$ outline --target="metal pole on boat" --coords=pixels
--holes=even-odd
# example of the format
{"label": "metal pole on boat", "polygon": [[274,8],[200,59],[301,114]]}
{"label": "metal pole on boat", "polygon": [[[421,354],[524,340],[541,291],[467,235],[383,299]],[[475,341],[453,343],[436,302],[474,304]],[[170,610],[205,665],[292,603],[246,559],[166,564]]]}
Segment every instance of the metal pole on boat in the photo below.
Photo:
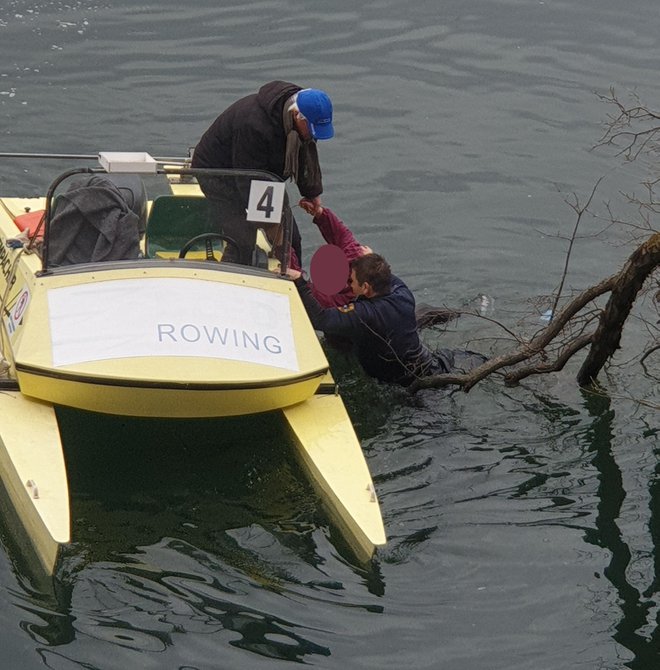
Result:
{"label": "metal pole on boat", "polygon": [[[22,153],[0,152],[0,158],[15,158],[48,159],[73,160],[99,160],[99,154],[67,154],[45,153]],[[178,162],[185,162],[190,159],[187,157],[153,157],[158,163]]]}
{"label": "metal pole on boat", "polygon": [[19,153],[1,152],[0,157],[5,158],[38,158],[43,159],[47,158],[60,159],[96,159],[97,155],[85,154],[52,154],[30,153]]}

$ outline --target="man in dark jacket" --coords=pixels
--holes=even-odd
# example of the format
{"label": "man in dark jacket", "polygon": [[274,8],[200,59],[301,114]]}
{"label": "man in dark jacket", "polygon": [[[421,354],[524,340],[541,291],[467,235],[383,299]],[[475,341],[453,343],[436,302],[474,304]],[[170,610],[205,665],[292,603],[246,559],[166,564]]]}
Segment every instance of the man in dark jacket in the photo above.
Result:
{"label": "man in dark jacket", "polygon": [[315,298],[308,283],[299,272],[290,269],[289,274],[294,280],[314,328],[330,335],[351,339],[358,359],[366,373],[382,381],[397,383],[406,386],[419,377],[450,372],[464,372],[484,362],[486,358],[478,353],[460,350],[440,349],[432,352],[421,341],[417,326],[414,296],[403,281],[392,274],[389,264],[381,255],[368,253],[351,261],[350,286],[356,297],[354,301],[340,307],[322,307]]}
{"label": "man in dark jacket", "polygon": [[341,307],[322,307],[314,297],[307,282],[297,273],[290,271],[297,287],[314,328],[328,334],[352,340],[356,355],[367,374],[381,380],[406,385],[411,383],[416,376],[447,371],[420,340],[415,317],[415,301],[411,292],[402,280],[392,274],[389,265],[381,255],[370,253],[353,260],[351,264],[350,286],[357,299]]}
{"label": "man in dark jacket", "polygon": [[[319,204],[323,188],[316,144],[316,140],[332,138],[334,132],[332,121],[332,103],[326,93],[317,89],[305,89],[289,82],[273,81],[261,87],[257,93],[249,95],[235,102],[219,116],[202,136],[194,151],[191,167],[206,168],[237,168],[269,171],[281,178],[295,181],[302,197]],[[250,262],[246,254],[251,254],[256,234],[256,227],[246,221],[247,193],[245,184],[232,188],[214,186],[209,179],[200,178],[200,185],[207,196],[216,203],[217,212],[222,218],[223,233],[237,239],[242,250],[240,262]],[[292,245],[299,261],[301,257],[300,236],[294,219]],[[267,231],[270,241],[281,244],[273,230]],[[291,216],[288,203],[283,216]]]}

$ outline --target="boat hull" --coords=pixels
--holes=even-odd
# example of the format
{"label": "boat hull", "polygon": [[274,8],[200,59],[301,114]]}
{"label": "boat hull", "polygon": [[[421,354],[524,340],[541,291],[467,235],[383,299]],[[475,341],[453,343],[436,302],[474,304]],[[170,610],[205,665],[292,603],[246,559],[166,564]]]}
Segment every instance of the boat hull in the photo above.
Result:
{"label": "boat hull", "polygon": [[283,409],[283,413],[291,428],[300,461],[311,478],[332,520],[342,533],[358,560],[365,561],[371,559],[376,549],[387,542],[379,505],[372,479],[359,442],[340,396],[333,392],[317,395],[303,403]]}
{"label": "boat hull", "polygon": [[[328,373],[328,363],[293,282],[264,267],[254,268],[180,258],[177,245],[146,258],[51,267],[30,245],[22,246],[15,219],[20,212],[44,208],[44,200],[0,199],[0,273],[2,366],[6,377],[18,390],[0,394],[0,474],[12,505],[46,573],[53,573],[61,545],[70,541],[69,501],[66,469],[54,406],[64,406],[92,412],[135,417],[194,419],[248,415],[281,410],[289,424],[301,462],[317,488],[334,524],[343,532],[356,557],[367,561],[385,540],[382,517],[365,459],[340,396],[324,392],[335,387]],[[199,195],[196,185],[188,195]]]}
{"label": "boat hull", "polygon": [[25,395],[48,402],[91,411],[132,416],[192,418],[231,416],[270,411],[298,403],[313,396],[329,366],[292,283],[276,276],[225,271],[200,263],[177,264],[165,262],[101,264],[42,276],[31,274],[27,264],[20,264],[8,293],[13,306],[5,320],[4,336],[11,343],[3,349],[11,355],[12,374]]}
{"label": "boat hull", "polygon": [[41,565],[47,574],[51,574],[55,567],[61,545],[70,542],[69,494],[64,458],[55,412],[53,406],[25,398],[20,392],[2,392],[0,398],[0,474],[8,497]]}
{"label": "boat hull", "polygon": [[312,396],[318,387],[325,371],[322,369],[308,379],[295,379],[288,383],[280,381],[266,387],[262,386],[239,388],[228,385],[219,387],[185,384],[172,384],[168,387],[157,381],[137,386],[134,379],[88,377],[69,378],[61,372],[57,374],[49,370],[30,371],[19,367],[16,372],[21,391],[28,396],[45,400],[56,404],[94,412],[138,417],[167,418],[206,418],[247,415],[274,410],[301,402]]}

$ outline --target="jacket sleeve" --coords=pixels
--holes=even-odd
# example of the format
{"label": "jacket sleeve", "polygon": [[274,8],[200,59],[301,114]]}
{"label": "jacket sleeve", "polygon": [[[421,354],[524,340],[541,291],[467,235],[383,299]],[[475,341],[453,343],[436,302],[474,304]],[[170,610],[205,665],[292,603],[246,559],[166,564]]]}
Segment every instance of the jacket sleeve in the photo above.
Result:
{"label": "jacket sleeve", "polygon": [[343,336],[355,340],[359,339],[366,326],[365,320],[368,316],[368,307],[365,303],[366,301],[353,302],[346,306],[325,308],[320,305],[314,296],[307,281],[300,277],[295,283],[313,327],[328,334]]}
{"label": "jacket sleeve", "polygon": [[326,207],[321,215],[315,217],[313,221],[318,227],[324,239],[328,244],[332,244],[341,248],[349,261],[362,255],[362,249],[349,228],[338,218],[336,214]]}

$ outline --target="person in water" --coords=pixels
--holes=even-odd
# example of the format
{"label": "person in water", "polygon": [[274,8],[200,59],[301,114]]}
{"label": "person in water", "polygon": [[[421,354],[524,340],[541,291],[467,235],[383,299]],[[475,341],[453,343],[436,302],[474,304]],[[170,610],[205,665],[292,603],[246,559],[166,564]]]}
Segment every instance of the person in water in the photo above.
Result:
{"label": "person in water", "polygon": [[[194,169],[235,168],[267,171],[285,180],[293,179],[303,197],[316,205],[320,205],[323,184],[317,149],[317,141],[331,139],[334,135],[332,102],[326,92],[318,89],[306,88],[286,81],[272,81],[262,86],[258,91],[235,102],[219,115],[202,136],[194,150],[191,164]],[[222,232],[236,240],[240,249],[240,263],[248,264],[255,244],[257,227],[246,220],[248,185],[245,181],[236,180],[219,182],[215,178],[199,176],[200,187],[213,204],[222,226]],[[291,244],[299,263],[301,259],[301,241],[299,231],[286,202],[284,216],[292,217],[293,234]],[[277,238],[283,227],[275,225],[266,230],[268,239],[280,248],[283,240]]]}
{"label": "person in water", "polygon": [[[345,305],[356,297],[352,291],[348,282],[348,264],[353,260],[367,253],[372,253],[370,246],[359,244],[353,233],[331,209],[323,206],[318,202],[311,201],[307,199],[300,199],[299,206],[313,217],[313,221],[327,244],[336,246],[343,252],[346,263],[346,281],[337,291],[323,292],[316,283],[311,283],[311,289],[318,302],[324,307]],[[299,266],[291,265],[296,269],[300,269]]]}
{"label": "person in water", "polygon": [[[345,272],[346,280],[339,289],[332,291],[322,291],[315,283],[311,283],[311,289],[318,302],[324,307],[346,305],[356,297],[349,284],[349,262],[367,253],[372,253],[372,248],[359,242],[349,227],[329,208],[302,198],[298,205],[313,217],[313,222],[318,228],[326,244],[337,246],[343,253],[346,261],[346,268]],[[458,312],[450,309],[437,307],[423,303],[417,306],[415,311],[418,328],[423,328],[451,321],[459,316]],[[301,270],[300,264],[292,264],[293,269]],[[343,271],[337,268],[336,272]]]}
{"label": "person in water", "polygon": [[415,300],[411,291],[401,279],[392,274],[390,265],[381,255],[371,252],[353,259],[350,263],[350,287],[356,298],[342,306],[322,306],[316,298],[309,283],[300,271],[291,269],[288,274],[293,279],[314,328],[332,336],[349,339],[360,363],[367,374],[379,380],[408,386],[418,377],[455,371],[459,362],[462,371],[485,362],[486,358],[479,353],[441,349],[432,352],[420,339],[415,311]]}

